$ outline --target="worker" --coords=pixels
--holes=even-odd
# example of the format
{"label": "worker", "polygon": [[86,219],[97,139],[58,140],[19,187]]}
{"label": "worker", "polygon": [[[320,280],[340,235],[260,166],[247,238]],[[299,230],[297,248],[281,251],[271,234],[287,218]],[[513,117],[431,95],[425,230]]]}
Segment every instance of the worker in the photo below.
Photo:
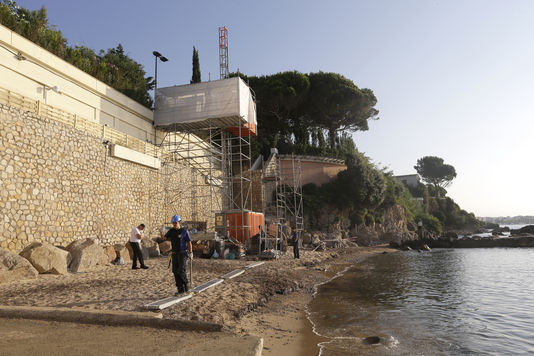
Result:
{"label": "worker", "polygon": [[293,233],[293,246],[294,258],[296,259],[300,259],[299,250],[299,235],[297,231],[295,230]]}
{"label": "worker", "polygon": [[176,295],[188,292],[187,265],[188,258],[192,261],[193,257],[191,239],[187,229],[181,227],[181,217],[178,215],[174,215],[171,220],[173,227],[164,235],[163,240],[170,240],[172,248],[172,271],[174,275],[177,289]]}
{"label": "worker", "polygon": [[132,229],[130,240],[130,244],[132,248],[133,252],[133,256],[132,267],[133,270],[140,269],[137,266],[137,260],[139,260],[140,266],[143,269],[149,269],[144,263],[140,245],[142,239],[141,232],[144,230],[145,226],[143,223]]}

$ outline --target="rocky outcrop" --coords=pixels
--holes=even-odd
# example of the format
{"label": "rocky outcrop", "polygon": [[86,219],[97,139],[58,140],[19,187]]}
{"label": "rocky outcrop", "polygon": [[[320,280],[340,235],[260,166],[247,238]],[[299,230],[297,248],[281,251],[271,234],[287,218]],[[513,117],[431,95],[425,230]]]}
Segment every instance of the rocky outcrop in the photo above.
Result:
{"label": "rocky outcrop", "polygon": [[534,225],[529,225],[525,226],[520,229],[515,229],[510,230],[511,235],[514,236],[528,234],[534,234]]}
{"label": "rocky outcrop", "polygon": [[427,238],[408,241],[404,241],[400,244],[394,243],[389,244],[391,247],[405,250],[410,249],[417,250],[428,249],[424,246],[427,245],[431,248],[482,248],[505,247],[534,247],[534,235],[530,234],[519,235],[521,236],[507,237],[481,237],[477,236],[469,237],[465,237],[460,239],[452,237],[442,236],[438,238]]}
{"label": "rocky outcrop", "polygon": [[39,273],[62,274],[68,274],[67,267],[70,260],[70,253],[67,251],[53,246],[47,243],[39,242],[34,242],[22,250],[19,255],[28,260]]}
{"label": "rocky outcrop", "polygon": [[88,238],[87,239],[74,241],[65,248],[70,252],[72,259],[68,267],[70,271],[74,273],[81,272],[85,272],[92,269],[98,265],[102,265],[106,264],[108,258],[101,246],[97,244],[95,240]]}
{"label": "rocky outcrop", "polygon": [[0,284],[15,281],[26,279],[36,278],[39,273],[32,265],[29,261],[22,257],[16,254],[6,250],[0,249]]}
{"label": "rocky outcrop", "polygon": [[403,241],[409,241],[417,239],[418,237],[416,232],[410,230],[404,208],[398,205],[395,205],[387,209],[381,220],[381,223],[375,223],[368,226],[363,224],[356,227],[351,231],[351,235],[356,237],[356,242],[360,245],[374,245],[393,242],[400,244]]}

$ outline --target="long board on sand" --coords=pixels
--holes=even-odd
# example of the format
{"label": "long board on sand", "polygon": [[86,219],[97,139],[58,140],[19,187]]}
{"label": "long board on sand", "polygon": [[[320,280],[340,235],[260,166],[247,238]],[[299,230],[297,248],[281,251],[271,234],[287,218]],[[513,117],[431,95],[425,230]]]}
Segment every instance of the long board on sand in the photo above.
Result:
{"label": "long board on sand", "polygon": [[221,278],[226,280],[227,279],[231,279],[236,277],[244,273],[246,271],[242,269],[238,269],[233,271],[232,271],[222,276],[221,277]]}
{"label": "long board on sand", "polygon": [[254,268],[261,265],[265,263],[266,262],[261,261],[260,262],[256,262],[248,265],[246,266],[244,267],[248,269]]}
{"label": "long board on sand", "polygon": [[200,292],[204,291],[221,283],[225,281],[222,279],[213,279],[192,289],[193,292]]}
{"label": "long board on sand", "polygon": [[191,298],[193,294],[186,294],[188,295],[174,296],[170,297],[150,303],[150,304],[145,305],[145,308],[149,310],[161,310]]}

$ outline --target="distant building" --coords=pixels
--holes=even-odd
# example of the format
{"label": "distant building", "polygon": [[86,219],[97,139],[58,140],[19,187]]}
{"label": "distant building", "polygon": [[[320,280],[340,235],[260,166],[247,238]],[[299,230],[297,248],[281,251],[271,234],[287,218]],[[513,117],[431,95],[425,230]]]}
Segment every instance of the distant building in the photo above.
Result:
{"label": "distant building", "polygon": [[406,175],[394,176],[395,180],[400,183],[403,183],[411,187],[415,187],[419,184],[420,180],[420,178],[418,174],[413,174],[409,175]]}
{"label": "distant building", "polygon": [[279,155],[281,168],[281,172],[291,172],[295,160],[300,160],[301,168],[301,185],[305,185],[309,183],[312,183],[319,186],[323,184],[331,181],[336,178],[338,173],[347,169],[344,160],[325,157],[309,156],[299,155],[295,156],[289,155]]}

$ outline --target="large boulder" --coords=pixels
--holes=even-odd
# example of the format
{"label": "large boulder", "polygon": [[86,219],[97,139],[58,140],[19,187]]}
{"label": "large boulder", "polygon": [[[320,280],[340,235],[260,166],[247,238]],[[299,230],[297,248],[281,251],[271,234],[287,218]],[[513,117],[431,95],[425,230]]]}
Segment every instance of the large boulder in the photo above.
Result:
{"label": "large boulder", "polygon": [[[150,258],[148,250],[143,244],[140,244],[140,248],[142,253],[143,259],[146,260]],[[129,254],[130,260],[133,259],[133,250],[130,242],[129,242],[125,245],[127,249]]]}
{"label": "large boulder", "polygon": [[519,235],[530,234],[534,234],[534,225],[527,225],[519,229],[512,229],[511,231],[511,235]]}
{"label": "large boulder", "polygon": [[149,257],[158,257],[161,255],[159,247],[157,242],[151,239],[147,238],[144,238],[141,240],[142,250],[144,246],[145,249],[146,247]]}
{"label": "large boulder", "polygon": [[113,262],[117,257],[117,253],[115,250],[114,246],[106,246],[103,248],[106,256],[106,262],[109,263]]}
{"label": "large boulder", "polygon": [[63,275],[68,273],[67,267],[70,259],[70,253],[67,251],[56,247],[45,242],[34,242],[22,250],[19,255],[28,260],[39,273],[46,273]]}
{"label": "large boulder", "polygon": [[131,261],[130,255],[126,245],[122,244],[116,244],[114,245],[113,246],[114,249],[117,257],[122,257],[125,262]]}
{"label": "large boulder", "polygon": [[22,257],[12,252],[0,249],[0,284],[24,279],[28,279],[35,278],[39,273],[32,265],[29,261]]}
{"label": "large boulder", "polygon": [[172,246],[170,241],[166,241],[159,243],[159,247],[160,253],[164,255],[168,255],[171,251],[172,250]]}
{"label": "large boulder", "polygon": [[312,242],[312,234],[308,232],[304,232],[302,235],[302,244],[307,245],[311,244]]}
{"label": "large boulder", "polygon": [[107,263],[107,257],[101,246],[96,243],[96,241],[90,238],[87,238],[82,240],[77,240],[68,245],[66,249],[69,251],[72,256],[72,260],[68,266],[71,272],[84,272],[92,269],[98,265],[102,265]]}

